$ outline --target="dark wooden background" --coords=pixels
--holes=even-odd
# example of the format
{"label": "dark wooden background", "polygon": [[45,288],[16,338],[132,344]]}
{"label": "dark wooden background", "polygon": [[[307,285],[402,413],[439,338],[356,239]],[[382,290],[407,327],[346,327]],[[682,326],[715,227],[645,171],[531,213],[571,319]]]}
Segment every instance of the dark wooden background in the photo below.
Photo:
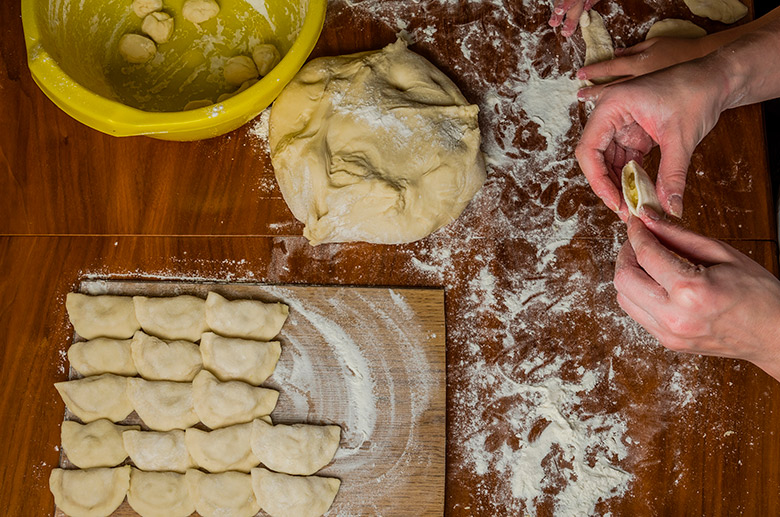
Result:
{"label": "dark wooden background", "polygon": [[[18,1],[0,3],[0,356],[0,505],[7,516],[51,515],[54,503],[47,487],[49,471],[58,461],[59,426],[64,409],[51,384],[66,377],[63,357],[70,335],[63,299],[87,275],[134,279],[166,277],[309,284],[444,286],[446,290],[448,337],[448,458],[445,508],[450,515],[520,514],[523,506],[498,507],[496,493],[508,490],[501,474],[476,475],[464,459],[462,419],[482,419],[491,427],[496,406],[474,415],[457,402],[472,386],[464,371],[474,358],[464,347],[471,280],[487,256],[500,287],[511,288],[513,274],[535,275],[535,249],[518,239],[502,239],[487,231],[490,215],[470,207],[461,222],[420,243],[403,246],[356,244],[309,247],[279,193],[267,153],[247,127],[215,139],[189,143],[163,142],[141,137],[116,139],[88,129],[58,110],[36,87],[27,69]],[[749,364],[712,358],[684,358],[651,344],[632,350],[615,369],[615,383],[585,403],[595,412],[606,408],[624,415],[634,442],[621,466],[635,477],[627,494],[600,504],[596,510],[621,515],[777,515],[780,508],[780,390],[776,382]],[[504,211],[517,214],[517,225],[531,224],[522,216],[532,202],[564,218],[577,214],[583,221],[572,240],[557,251],[554,266],[543,270],[552,291],[566,288],[568,275],[583,274],[581,302],[588,308],[562,317],[531,311],[525,316],[549,333],[551,344],[568,340],[581,366],[599,368],[628,335],[609,323],[620,315],[612,289],[596,289],[612,276],[615,242],[626,238],[619,223],[576,178],[580,172],[573,163],[559,192],[535,186],[517,187],[502,202]],[[711,175],[690,175],[683,223],[692,229],[728,241],[777,274],[777,244],[760,108],[754,106],[728,112],[695,153],[691,170],[717,171]],[[412,47],[445,71],[473,100],[481,94],[459,80],[452,35],[459,24],[490,18],[489,4],[410,2],[407,15],[412,25],[436,25],[433,40]],[[373,1],[332,3],[315,56],[375,49],[393,41],[399,29],[365,5]],[[432,275],[412,266],[434,248],[460,239],[458,232],[471,226],[486,236],[442,274]],[[634,0],[624,3],[625,19],[609,27],[620,43],[631,43],[631,24],[648,20],[656,12],[690,18],[684,6],[645,4]],[[675,371],[687,374],[686,386],[699,385],[688,405],[669,405],[659,387]],[[513,20],[530,29],[542,26],[549,15],[549,5],[528,6],[508,5]],[[558,56],[572,48],[552,31],[542,55]],[[499,334],[481,343],[488,362],[504,356]],[[473,325],[502,329],[495,317],[483,314]],[[539,502],[539,514],[552,514],[552,493]],[[513,431],[497,424],[490,430],[499,442]],[[517,352],[533,355],[534,347],[522,345]],[[405,9],[403,2],[390,2],[386,9]],[[712,31],[724,26],[696,20]],[[491,182],[505,173],[490,169]],[[738,174],[729,174],[731,163],[739,163]],[[560,151],[571,159],[571,144]]]}

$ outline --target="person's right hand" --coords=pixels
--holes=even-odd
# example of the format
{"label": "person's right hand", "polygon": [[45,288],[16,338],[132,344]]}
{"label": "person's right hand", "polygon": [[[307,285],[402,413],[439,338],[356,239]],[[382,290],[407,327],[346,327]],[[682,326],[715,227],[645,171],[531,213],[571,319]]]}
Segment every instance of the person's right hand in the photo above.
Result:
{"label": "person's right hand", "polygon": [[638,162],[657,144],[661,148],[661,159],[656,184],[657,193],[665,211],[677,217],[682,215],[682,200],[690,158],[695,147],[714,126],[726,104],[728,83],[724,72],[699,59],[618,84],[585,88],[577,94],[582,100],[596,100],[596,105],[585,127],[576,151],[576,157],[593,190],[608,206],[625,220],[628,216],[627,208],[620,193],[620,177],[623,166],[632,159]]}
{"label": "person's right hand", "polygon": [[780,381],[780,281],[757,263],[727,244],[689,231],[664,220],[655,214],[642,220],[632,216],[628,222],[628,241],[621,250],[616,263],[614,281],[620,306],[666,347],[676,351],[744,359],[752,362]]}
{"label": "person's right hand", "polygon": [[624,49],[620,48],[615,49],[615,59],[605,61],[582,67],[577,73],[577,78],[583,80],[606,77],[634,77],[647,74],[687,61],[693,60],[704,56],[715,48],[710,48],[707,37],[694,39],[660,37],[645,41]]}

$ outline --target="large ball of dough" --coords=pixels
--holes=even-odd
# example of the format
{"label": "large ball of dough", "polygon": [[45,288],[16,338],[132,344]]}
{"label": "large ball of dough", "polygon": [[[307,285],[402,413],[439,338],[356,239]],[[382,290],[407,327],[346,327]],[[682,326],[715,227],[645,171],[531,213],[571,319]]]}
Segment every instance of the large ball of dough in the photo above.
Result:
{"label": "large ball of dough", "polygon": [[671,37],[691,39],[699,38],[707,35],[706,30],[690,21],[681,19],[665,19],[655,22],[650,28],[645,39],[647,40],[658,37]]}
{"label": "large ball of dough", "polygon": [[404,243],[420,239],[457,218],[486,179],[485,164],[481,153],[477,106],[469,104],[454,84],[428,61],[407,49],[405,43],[399,41],[379,51],[313,60],[304,67],[276,100],[271,111],[269,140],[275,173],[284,197],[296,218],[305,223],[304,234],[313,245],[329,242],[364,241],[378,243]]}
{"label": "large ball of dough", "polygon": [[193,23],[198,24],[214,18],[220,12],[220,7],[216,0],[186,0],[182,7],[182,14],[185,19]]}
{"label": "large ball of dough", "polygon": [[165,13],[161,12],[154,12],[145,17],[142,26],[142,30],[157,43],[160,44],[169,41],[174,29],[174,21],[172,17]]}
{"label": "large ball of dough", "polygon": [[227,60],[223,70],[224,76],[227,83],[234,86],[239,86],[245,82],[258,77],[258,72],[253,60],[247,56],[234,56]]}
{"label": "large ball of dough", "polygon": [[139,18],[143,18],[152,13],[158,11],[162,10],[163,6],[163,0],[133,0],[132,7],[133,11]]}
{"label": "large ball of dough", "polygon": [[271,44],[259,44],[252,51],[252,57],[260,76],[266,76],[280,61],[280,54],[275,45]]}
{"label": "large ball of dough", "polygon": [[148,62],[156,53],[156,45],[151,39],[137,34],[124,34],[120,40],[118,48],[120,53],[127,62],[138,64]]}

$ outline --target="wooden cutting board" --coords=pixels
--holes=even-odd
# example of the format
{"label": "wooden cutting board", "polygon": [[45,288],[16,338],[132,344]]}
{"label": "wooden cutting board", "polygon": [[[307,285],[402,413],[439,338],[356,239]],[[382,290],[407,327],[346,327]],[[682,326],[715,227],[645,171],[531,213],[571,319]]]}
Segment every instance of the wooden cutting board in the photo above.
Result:
{"label": "wooden cutting board", "polygon": [[[282,302],[290,305],[290,315],[281,332],[282,354],[275,372],[264,385],[280,391],[279,403],[271,416],[275,423],[295,423],[336,424],[342,426],[342,440],[335,460],[318,474],[339,477],[342,481],[341,488],[328,515],[349,516],[369,515],[402,516],[442,515],[444,502],[445,460],[445,343],[444,290],[434,289],[281,286],[236,284],[114,281],[91,280],[81,283],[80,292],[91,294],[166,296],[189,294],[205,297],[210,290],[232,299],[243,298]],[[137,515],[125,501],[113,515],[119,516]],[[60,466],[68,466],[67,458],[63,457]],[[55,516],[65,515],[57,508]]]}

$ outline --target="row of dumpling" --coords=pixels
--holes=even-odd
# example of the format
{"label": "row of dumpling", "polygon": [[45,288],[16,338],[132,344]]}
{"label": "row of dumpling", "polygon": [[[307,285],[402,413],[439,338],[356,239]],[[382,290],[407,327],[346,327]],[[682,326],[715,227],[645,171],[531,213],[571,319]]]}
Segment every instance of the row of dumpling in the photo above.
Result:
{"label": "row of dumpling", "polygon": [[335,425],[283,424],[273,425],[269,416],[211,431],[192,428],[162,432],[141,431],[139,426],[115,424],[104,418],[84,425],[73,421],[62,422],[61,434],[62,446],[70,462],[80,468],[112,467],[120,464],[129,456],[135,466],[144,471],[170,471],[183,473],[188,469],[198,467],[213,473],[232,471],[248,472],[260,464],[274,471],[294,475],[311,475],[323,468],[333,459],[340,443],[340,427]]}
{"label": "row of dumpling", "polygon": [[189,428],[200,422],[213,429],[250,421],[270,414],[276,406],[279,394],[276,390],[254,386],[241,381],[221,381],[207,370],[201,370],[191,382],[149,381],[141,378],[104,374],[54,384],[70,411],[86,424],[102,418],[117,422],[126,419],[133,410],[150,429],[160,431]]}
{"label": "row of dumpling", "polygon": [[137,330],[131,339],[96,338],[88,341],[74,343],[68,350],[68,357],[71,367],[83,376],[92,376],[107,373],[125,376],[140,376],[147,380],[189,382],[193,380],[201,369],[205,368],[212,373],[221,381],[240,381],[257,386],[264,382],[273,372],[281,354],[281,347],[278,341],[264,342],[238,338],[225,337],[209,332],[199,335],[200,344],[183,340],[166,341]]}
{"label": "row of dumpling", "polygon": [[50,484],[57,506],[70,516],[108,516],[117,509],[126,496],[131,507],[143,517],[186,517],[196,511],[203,517],[252,517],[261,509],[273,517],[318,517],[329,509],[339,489],[340,481],[336,478],[316,477],[302,477],[276,473],[260,468],[251,469],[251,474],[236,472],[207,474],[191,468],[184,474],[172,472],[144,472],[128,466],[113,468],[97,468],[86,470],[73,470],[53,469],[50,478]]}
{"label": "row of dumpling", "polygon": [[204,333],[210,330],[223,336],[268,341],[278,334],[289,313],[288,305],[280,303],[266,303],[256,300],[238,300],[230,301],[215,292],[209,292],[205,300],[194,296],[187,295],[153,298],[141,296],[86,295],[78,293],[68,293],[66,300],[66,306],[70,321],[79,335],[88,340],[102,337],[120,339],[129,339],[141,328],[147,333],[164,339],[196,341]]}

